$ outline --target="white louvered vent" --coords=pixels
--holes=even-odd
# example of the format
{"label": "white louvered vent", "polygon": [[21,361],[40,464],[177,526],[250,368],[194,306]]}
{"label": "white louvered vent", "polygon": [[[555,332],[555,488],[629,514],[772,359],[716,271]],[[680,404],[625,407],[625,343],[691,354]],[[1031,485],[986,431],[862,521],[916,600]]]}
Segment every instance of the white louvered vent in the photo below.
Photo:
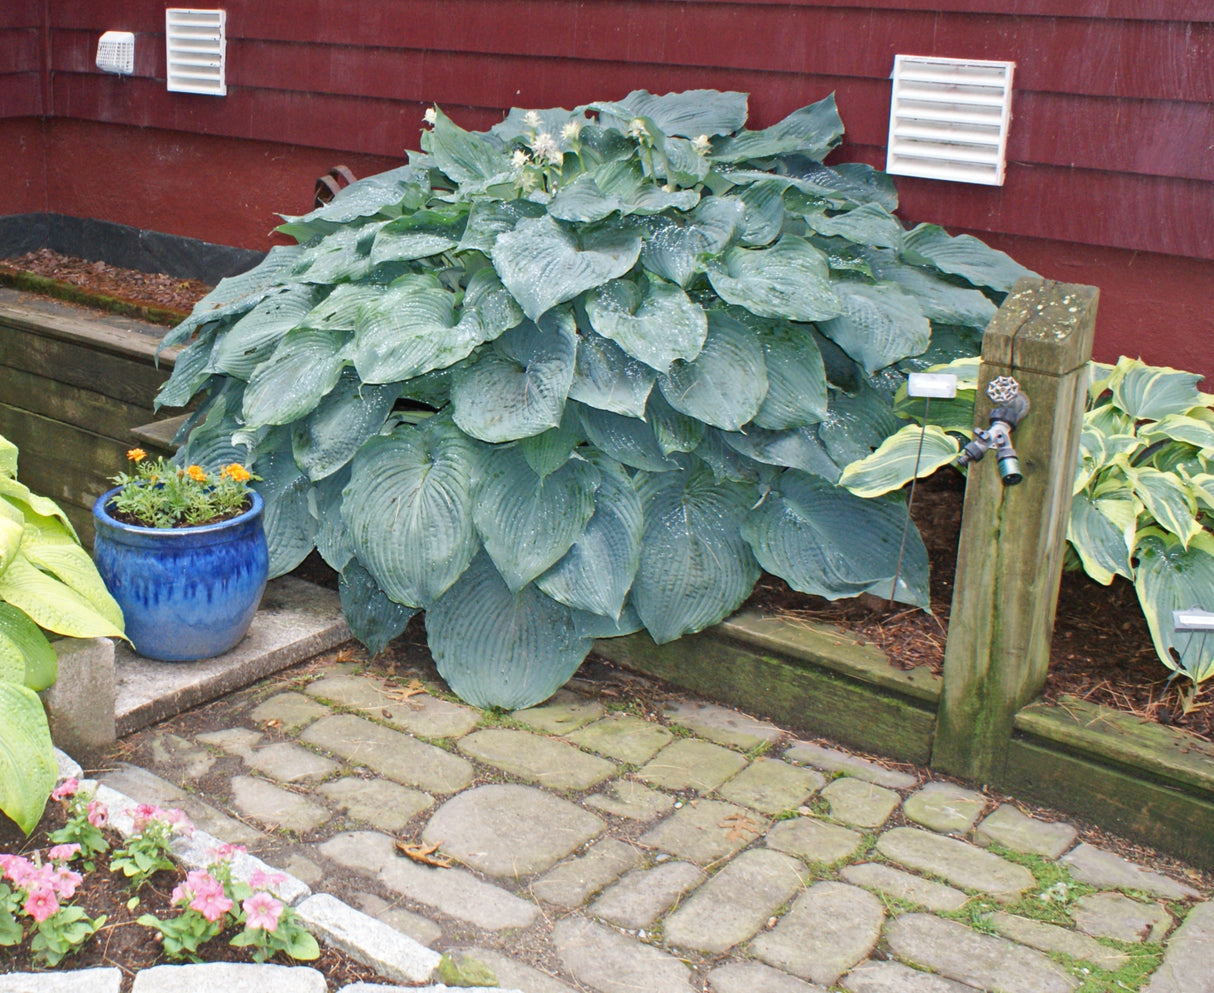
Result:
{"label": "white louvered vent", "polygon": [[167,86],[168,91],[226,96],[225,69],[226,39],[226,11],[176,8],[167,8],[166,12]]}
{"label": "white louvered vent", "polygon": [[1014,63],[896,55],[895,60],[886,171],[891,174],[990,185],[1003,185]]}

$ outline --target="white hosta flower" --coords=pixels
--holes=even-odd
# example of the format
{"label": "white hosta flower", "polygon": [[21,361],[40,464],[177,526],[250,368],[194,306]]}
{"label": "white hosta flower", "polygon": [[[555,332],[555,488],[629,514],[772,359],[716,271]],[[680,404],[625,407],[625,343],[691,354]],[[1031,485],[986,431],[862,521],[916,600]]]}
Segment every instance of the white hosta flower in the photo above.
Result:
{"label": "white hosta flower", "polygon": [[529,127],[533,129],[538,128],[541,123],[541,118],[538,112],[534,110],[528,110],[524,116],[524,123]]}
{"label": "white hosta flower", "polygon": [[529,157],[527,153],[520,149],[516,149],[512,156],[511,163],[514,169],[518,170],[524,167],[529,161]]}
{"label": "white hosta flower", "polygon": [[433,126],[437,120],[437,109],[434,107],[430,107],[425,110],[423,117],[426,124]]}
{"label": "white hosta flower", "polygon": [[645,123],[641,118],[633,118],[628,127],[627,133],[629,137],[641,139],[649,136]]}
{"label": "white hosta flower", "polygon": [[710,138],[706,134],[702,134],[693,140],[692,145],[696,152],[701,155],[707,155],[711,150]]}
{"label": "white hosta flower", "polygon": [[537,135],[532,145],[533,152],[538,159],[557,165],[563,164],[563,155],[558,144],[551,134],[545,132]]}
{"label": "white hosta flower", "polygon": [[569,121],[562,127],[561,134],[562,138],[566,141],[572,142],[577,140],[583,125],[582,121],[574,119]]}

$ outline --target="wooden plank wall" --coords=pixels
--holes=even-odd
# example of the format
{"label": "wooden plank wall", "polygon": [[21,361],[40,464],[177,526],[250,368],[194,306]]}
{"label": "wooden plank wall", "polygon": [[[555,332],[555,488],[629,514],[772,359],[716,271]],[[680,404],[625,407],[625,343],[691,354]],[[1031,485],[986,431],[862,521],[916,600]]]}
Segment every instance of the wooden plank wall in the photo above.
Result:
{"label": "wooden plank wall", "polygon": [[0,7],[0,118],[38,115],[44,112],[43,72],[46,34],[44,27],[43,4],[34,0],[6,0]]}

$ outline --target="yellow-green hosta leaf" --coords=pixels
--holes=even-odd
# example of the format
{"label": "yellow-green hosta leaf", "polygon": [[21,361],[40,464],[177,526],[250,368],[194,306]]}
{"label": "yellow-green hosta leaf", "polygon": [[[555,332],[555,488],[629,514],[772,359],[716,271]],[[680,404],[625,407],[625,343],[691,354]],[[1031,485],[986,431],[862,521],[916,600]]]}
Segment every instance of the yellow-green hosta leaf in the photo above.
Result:
{"label": "yellow-green hosta leaf", "polygon": [[936,425],[919,426],[907,425],[889,437],[870,455],[846,466],[838,483],[858,496],[867,498],[876,497],[899,489],[913,478],[927,476],[953,461],[959,452],[958,441]]}
{"label": "yellow-green hosta leaf", "polygon": [[1163,529],[1179,537],[1186,549],[1191,539],[1202,530],[1195,517],[1196,507],[1192,494],[1179,477],[1148,467],[1130,468],[1125,469],[1135,496],[1141,500],[1146,510]]}
{"label": "yellow-green hosta leaf", "polygon": [[1080,559],[1087,574],[1103,585],[1109,585],[1116,574],[1132,580],[1134,572],[1129,558],[1137,536],[1137,516],[1141,504],[1130,496],[1113,497],[1097,499],[1083,492],[1073,498],[1067,536]]}
{"label": "yellow-green hosta leaf", "polygon": [[34,691],[15,683],[0,682],[0,713],[5,716],[0,722],[0,809],[27,834],[38,824],[50,792],[55,785],[57,770],[53,746],[42,702]]}
{"label": "yellow-green hosta leaf", "polygon": [[1174,536],[1152,529],[1139,542],[1135,586],[1160,660],[1169,668],[1185,672],[1196,684],[1214,675],[1214,638],[1203,637],[1201,632],[1176,632],[1172,612],[1195,607],[1209,609],[1214,602],[1214,535],[1204,531],[1194,537],[1186,550]]}
{"label": "yellow-green hosta leaf", "polygon": [[21,611],[10,604],[0,602],[0,682],[10,682],[22,684],[37,692],[45,689],[54,683],[57,675],[57,655],[42,630]]}
{"label": "yellow-green hosta leaf", "polygon": [[0,474],[11,478],[15,478],[17,471],[18,448],[0,434]]}
{"label": "yellow-green hosta leaf", "polygon": [[1198,473],[1189,478],[1190,489],[1197,503],[1209,511],[1214,512],[1214,474],[1206,473]]}
{"label": "yellow-green hosta leaf", "polygon": [[125,637],[122,629],[101,613],[82,595],[56,578],[41,571],[23,558],[17,558],[0,579],[0,598],[21,610],[44,629],[72,637]]}
{"label": "yellow-green hosta leaf", "polygon": [[1169,414],[1181,414],[1201,403],[1201,395],[1196,386],[1202,376],[1169,368],[1147,366],[1139,360],[1128,360],[1123,357],[1119,362],[1110,382],[1114,403],[1136,420],[1158,420]]}
{"label": "yellow-green hosta leaf", "polygon": [[24,514],[23,504],[28,505],[36,514],[46,517],[53,517],[59,520],[73,537],[77,537],[75,530],[70,521],[55,501],[36,494],[15,479],[0,475],[0,497],[6,498]]}
{"label": "yellow-green hosta leaf", "polygon": [[26,528],[27,539],[23,547],[24,556],[36,567],[53,575],[81,596],[103,617],[120,631],[124,625],[121,609],[107,589],[92,560],[84,549],[69,539],[62,541],[29,538],[33,530]]}
{"label": "yellow-green hosta leaf", "polygon": [[1168,438],[1190,444],[1200,449],[1214,449],[1214,423],[1185,414],[1169,414],[1152,424],[1144,425],[1140,430],[1140,434],[1151,439]]}
{"label": "yellow-green hosta leaf", "polygon": [[4,573],[19,553],[24,533],[24,517],[20,510],[4,498],[0,496],[0,576]]}

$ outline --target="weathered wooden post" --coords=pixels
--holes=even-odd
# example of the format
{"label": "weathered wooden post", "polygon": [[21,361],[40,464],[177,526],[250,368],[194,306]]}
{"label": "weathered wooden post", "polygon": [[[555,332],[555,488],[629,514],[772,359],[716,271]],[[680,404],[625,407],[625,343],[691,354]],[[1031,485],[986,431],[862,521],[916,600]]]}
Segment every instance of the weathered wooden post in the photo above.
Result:
{"label": "weathered wooden post", "polygon": [[1003,487],[994,456],[970,466],[944,666],[944,684],[932,754],[933,768],[982,783],[998,776],[1004,767],[1015,713],[1038,693],[1045,682],[1060,580],[1098,298],[1097,288],[1031,279],[1019,280],[989,325],[984,338],[975,424],[984,425],[992,404],[985,391],[995,376],[1014,376],[1032,406],[1015,431],[1013,441],[1024,475],[1021,484]]}

